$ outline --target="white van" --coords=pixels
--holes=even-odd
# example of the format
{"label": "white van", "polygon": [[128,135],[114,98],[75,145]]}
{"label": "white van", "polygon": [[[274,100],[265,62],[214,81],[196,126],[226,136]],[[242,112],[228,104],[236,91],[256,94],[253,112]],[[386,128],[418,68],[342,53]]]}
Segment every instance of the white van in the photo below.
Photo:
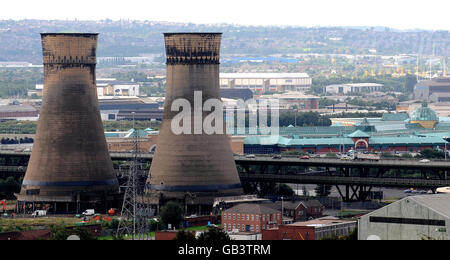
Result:
{"label": "white van", "polygon": [[84,216],[94,216],[95,214],[95,210],[93,209],[87,209],[86,211],[81,214]]}
{"label": "white van", "polygon": [[45,210],[37,210],[32,213],[32,217],[37,217],[46,216],[47,211]]}

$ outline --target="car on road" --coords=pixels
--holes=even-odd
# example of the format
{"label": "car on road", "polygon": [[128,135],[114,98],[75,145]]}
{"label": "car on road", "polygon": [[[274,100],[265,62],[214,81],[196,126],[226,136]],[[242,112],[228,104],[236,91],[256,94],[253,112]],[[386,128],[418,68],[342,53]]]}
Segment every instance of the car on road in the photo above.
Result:
{"label": "car on road", "polygon": [[301,156],[300,159],[303,160],[308,160],[311,158],[309,156],[305,155],[303,156]]}
{"label": "car on road", "polygon": [[418,162],[422,163],[428,163],[432,162],[428,159],[423,159]]}
{"label": "car on road", "polygon": [[274,159],[282,159],[282,156],[280,155],[275,155],[271,158]]}
{"label": "car on road", "polygon": [[246,158],[255,158],[257,157],[253,154],[248,154],[250,155],[246,155]]}

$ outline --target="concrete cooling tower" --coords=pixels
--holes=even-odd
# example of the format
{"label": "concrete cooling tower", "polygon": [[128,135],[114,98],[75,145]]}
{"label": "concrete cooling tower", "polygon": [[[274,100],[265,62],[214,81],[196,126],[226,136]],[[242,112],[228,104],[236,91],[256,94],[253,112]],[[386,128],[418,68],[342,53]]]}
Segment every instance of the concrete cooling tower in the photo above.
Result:
{"label": "concrete cooling tower", "polygon": [[[212,205],[215,197],[222,196],[233,196],[242,194],[242,188],[227,134],[206,134],[204,130],[198,134],[194,134],[194,121],[192,121],[192,134],[174,134],[171,128],[172,121],[179,112],[171,111],[172,103],[178,99],[186,99],[192,106],[191,112],[194,119],[194,93],[201,91],[201,108],[208,99],[220,99],[219,74],[219,66],[221,34],[217,33],[165,33],[165,38],[167,62],[167,83],[163,122],[158,139],[157,146],[146,187],[146,192],[150,195],[152,203],[161,205],[170,200],[174,200],[197,207],[197,205]],[[212,112],[203,112],[203,118]]]}
{"label": "concrete cooling tower", "polygon": [[96,89],[96,64],[97,34],[42,34],[42,40],[44,71],[44,85],[42,106],[35,141],[27,170],[18,199],[19,209],[47,205],[50,211],[59,212],[79,212],[87,208],[98,208],[105,209],[110,206],[114,199],[112,194],[117,194],[119,190],[118,184],[107,147],[104,131],[100,115]]}

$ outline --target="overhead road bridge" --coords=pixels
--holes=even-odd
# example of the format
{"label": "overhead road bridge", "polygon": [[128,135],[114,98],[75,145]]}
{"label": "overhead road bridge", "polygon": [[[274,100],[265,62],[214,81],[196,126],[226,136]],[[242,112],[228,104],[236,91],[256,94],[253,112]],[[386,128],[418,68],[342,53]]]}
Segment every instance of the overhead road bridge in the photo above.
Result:
{"label": "overhead road bridge", "polygon": [[[335,185],[344,201],[365,200],[371,192],[373,187],[383,187],[424,189],[434,191],[440,187],[450,186],[450,182],[447,177],[447,172],[450,168],[450,162],[442,161],[433,161],[425,164],[415,160],[391,160],[369,161],[342,160],[334,158],[321,158],[301,159],[297,157],[283,157],[278,159],[266,156],[258,156],[254,158],[249,158],[245,156],[234,156],[242,182],[263,183],[317,184],[330,185]],[[26,171],[26,167],[31,152],[0,151],[0,173],[22,174]],[[134,158],[133,153],[119,153],[111,152],[112,161],[128,161]],[[153,154],[147,153],[141,153],[139,157],[141,161],[151,163],[153,158]]]}

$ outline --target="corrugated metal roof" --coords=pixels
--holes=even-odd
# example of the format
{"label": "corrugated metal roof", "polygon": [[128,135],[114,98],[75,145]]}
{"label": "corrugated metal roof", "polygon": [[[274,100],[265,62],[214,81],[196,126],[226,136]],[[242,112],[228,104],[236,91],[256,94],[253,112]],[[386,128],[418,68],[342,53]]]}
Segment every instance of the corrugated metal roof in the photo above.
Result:
{"label": "corrugated metal roof", "polygon": [[434,195],[425,195],[413,196],[406,198],[413,200],[419,204],[420,204],[438,213],[447,217],[448,218],[450,218],[450,194],[438,194]]}
{"label": "corrugated metal roof", "polygon": [[6,106],[0,106],[0,112],[6,113],[17,112],[34,112],[38,110],[32,106],[28,105],[8,105]]}

